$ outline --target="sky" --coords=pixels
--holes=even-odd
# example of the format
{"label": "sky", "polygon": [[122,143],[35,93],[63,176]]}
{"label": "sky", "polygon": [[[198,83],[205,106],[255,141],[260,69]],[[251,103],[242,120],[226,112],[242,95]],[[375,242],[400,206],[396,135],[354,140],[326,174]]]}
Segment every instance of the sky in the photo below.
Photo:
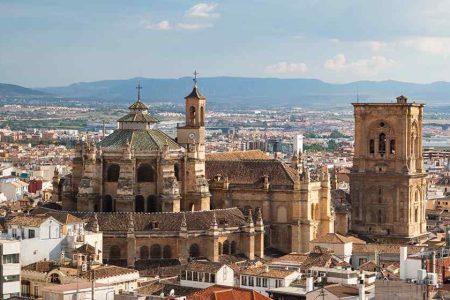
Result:
{"label": "sky", "polygon": [[359,80],[397,80],[424,83],[436,81],[450,81],[450,0],[227,0],[221,1],[155,0],[0,0],[0,82],[17,84],[30,87],[60,86],[79,82],[140,77],[157,78],[175,78],[189,76],[197,69],[200,77],[227,76],[296,78],[315,78],[330,82],[342,83]]}

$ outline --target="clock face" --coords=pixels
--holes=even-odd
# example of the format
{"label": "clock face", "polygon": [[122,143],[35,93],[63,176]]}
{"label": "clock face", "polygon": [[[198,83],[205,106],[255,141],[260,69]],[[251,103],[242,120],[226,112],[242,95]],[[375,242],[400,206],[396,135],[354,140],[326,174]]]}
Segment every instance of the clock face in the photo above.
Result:
{"label": "clock face", "polygon": [[195,133],[190,133],[189,135],[189,139],[194,140],[196,136]]}

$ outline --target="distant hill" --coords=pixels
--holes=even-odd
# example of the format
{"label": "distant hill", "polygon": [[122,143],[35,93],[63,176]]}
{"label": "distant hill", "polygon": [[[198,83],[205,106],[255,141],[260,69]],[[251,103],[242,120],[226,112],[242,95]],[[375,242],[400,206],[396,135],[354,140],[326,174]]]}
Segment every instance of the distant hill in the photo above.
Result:
{"label": "distant hill", "polygon": [[37,96],[43,96],[48,95],[48,94],[42,91],[31,89],[16,85],[10,84],[4,84],[0,83],[0,97],[16,97]]}
{"label": "distant hill", "polygon": [[[450,104],[450,82],[436,82],[428,84],[420,84],[388,80],[389,81],[361,81],[344,84],[333,84],[314,79],[286,79],[264,78],[222,77],[211,77],[199,79],[200,89],[209,101],[221,104],[239,105],[243,104],[252,105],[331,105],[346,104],[357,101],[357,92],[361,101],[393,101],[396,96],[403,94],[411,99],[423,101],[429,104]],[[167,101],[182,102],[184,96],[188,94],[192,87],[192,79],[187,77],[176,79],[159,79],[137,78],[122,80],[110,80],[91,82],[77,83],[62,87],[39,88],[40,91],[60,96],[83,99],[83,98],[96,99],[119,103],[129,103],[136,98],[136,91],[135,87],[139,80],[143,86],[142,97],[146,102]]]}

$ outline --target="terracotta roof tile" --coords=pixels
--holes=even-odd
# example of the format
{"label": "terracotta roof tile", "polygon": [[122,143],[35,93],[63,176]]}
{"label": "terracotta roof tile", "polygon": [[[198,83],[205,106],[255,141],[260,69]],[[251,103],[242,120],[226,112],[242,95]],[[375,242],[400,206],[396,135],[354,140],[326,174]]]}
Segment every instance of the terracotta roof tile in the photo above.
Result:
{"label": "terracotta roof tile", "polygon": [[[103,266],[96,268],[85,273],[80,277],[87,279],[93,278],[96,279],[101,279],[116,276],[128,274],[137,273],[137,271],[133,269],[126,268],[115,266]],[[93,275],[92,277],[90,276]]]}
{"label": "terracotta roof tile", "polygon": [[[380,253],[384,253],[399,254],[400,252],[400,247],[402,247],[402,245],[392,244],[354,244],[352,252],[355,253],[375,253],[373,252],[377,251]],[[408,253],[411,254],[415,254],[420,252],[426,248],[425,246],[408,246]]]}
{"label": "terracotta roof tile", "polygon": [[234,287],[222,286],[214,285],[188,296],[187,299],[190,300],[268,300],[271,299],[255,291]]}

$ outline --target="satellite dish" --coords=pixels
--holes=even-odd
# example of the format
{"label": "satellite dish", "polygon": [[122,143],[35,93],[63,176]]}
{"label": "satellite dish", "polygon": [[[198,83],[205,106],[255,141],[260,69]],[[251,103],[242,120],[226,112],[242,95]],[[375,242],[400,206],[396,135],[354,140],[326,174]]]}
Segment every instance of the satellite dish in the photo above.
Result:
{"label": "satellite dish", "polygon": [[175,293],[174,289],[171,289],[169,293],[169,296],[174,296],[175,294]]}

